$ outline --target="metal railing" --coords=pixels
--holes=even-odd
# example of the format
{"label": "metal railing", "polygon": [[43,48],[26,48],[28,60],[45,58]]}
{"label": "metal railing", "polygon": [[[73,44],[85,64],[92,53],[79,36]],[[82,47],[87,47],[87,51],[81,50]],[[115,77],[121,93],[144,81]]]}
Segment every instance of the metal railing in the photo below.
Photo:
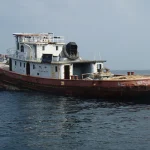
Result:
{"label": "metal railing", "polygon": [[53,44],[53,42],[58,43],[63,43],[64,42],[64,38],[65,37],[61,36],[48,35],[46,36],[41,35],[34,37],[35,36],[30,37],[30,38],[25,36],[20,39],[19,42],[24,43],[48,43],[52,42]]}
{"label": "metal railing", "polygon": [[82,79],[91,79],[91,80],[95,79],[99,79],[108,78],[113,76],[115,75],[110,72],[98,72],[96,73],[88,73],[82,74]]}
{"label": "metal railing", "polygon": [[28,61],[31,60],[29,61],[41,62],[41,59],[39,58],[35,58],[29,55],[28,57],[27,52],[17,52],[19,51],[13,48],[9,48],[8,50],[7,48],[7,53],[8,57],[10,57],[16,59],[24,60]]}

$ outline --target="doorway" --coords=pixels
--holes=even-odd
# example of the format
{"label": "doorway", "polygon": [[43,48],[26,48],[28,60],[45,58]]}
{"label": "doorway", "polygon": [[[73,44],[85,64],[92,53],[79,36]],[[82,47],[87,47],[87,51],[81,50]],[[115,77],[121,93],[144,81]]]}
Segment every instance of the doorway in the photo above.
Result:
{"label": "doorway", "polygon": [[64,79],[70,79],[70,66],[69,65],[65,65],[64,68]]}
{"label": "doorway", "polygon": [[102,68],[102,64],[97,64],[97,72],[100,72]]}
{"label": "doorway", "polygon": [[10,57],[9,62],[9,70],[12,71],[12,59]]}
{"label": "doorway", "polygon": [[27,62],[26,67],[26,74],[29,75],[30,75],[30,66],[29,62]]}

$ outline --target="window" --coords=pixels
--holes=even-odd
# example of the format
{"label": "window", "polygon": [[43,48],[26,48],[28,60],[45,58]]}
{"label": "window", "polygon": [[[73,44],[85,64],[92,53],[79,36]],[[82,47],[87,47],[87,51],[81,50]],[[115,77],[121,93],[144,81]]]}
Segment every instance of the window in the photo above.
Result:
{"label": "window", "polygon": [[36,74],[39,75],[39,73]]}
{"label": "window", "polygon": [[25,67],[25,62],[24,64],[24,69]]}
{"label": "window", "polygon": [[24,52],[24,47],[25,46],[21,45],[21,52]]}
{"label": "window", "polygon": [[56,50],[58,50],[58,46],[56,46]]}
{"label": "window", "polygon": [[42,46],[42,50],[45,50],[45,46]]}
{"label": "window", "polygon": [[35,69],[35,65],[33,63],[33,69]]}
{"label": "window", "polygon": [[58,70],[56,65],[55,68],[55,72],[59,71]]}
{"label": "window", "polygon": [[20,61],[20,68],[22,64]]}
{"label": "window", "polygon": [[15,66],[17,64],[15,60]]}

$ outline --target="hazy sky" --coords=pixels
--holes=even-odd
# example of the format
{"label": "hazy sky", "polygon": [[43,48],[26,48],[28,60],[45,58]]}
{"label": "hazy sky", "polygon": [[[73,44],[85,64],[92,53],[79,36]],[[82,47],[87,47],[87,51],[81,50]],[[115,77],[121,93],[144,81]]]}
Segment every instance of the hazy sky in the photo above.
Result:
{"label": "hazy sky", "polygon": [[65,36],[66,42],[75,41],[78,45],[80,54],[82,58],[89,59],[101,59],[107,60],[106,66],[111,69],[150,69],[150,0],[0,0],[0,53],[5,53],[6,48],[14,47],[14,41],[12,33],[17,32],[53,32],[57,35],[61,35]]}

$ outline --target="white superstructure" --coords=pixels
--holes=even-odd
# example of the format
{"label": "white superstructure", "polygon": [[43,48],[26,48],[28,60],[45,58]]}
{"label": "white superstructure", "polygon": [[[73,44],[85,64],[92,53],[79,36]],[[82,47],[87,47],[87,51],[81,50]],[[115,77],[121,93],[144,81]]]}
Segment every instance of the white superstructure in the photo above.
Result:
{"label": "white superstructure", "polygon": [[92,73],[96,73],[100,71],[100,70],[104,68],[103,63],[104,61],[101,60],[97,61],[92,61],[82,60],[79,56],[78,47],[75,42],[71,42],[66,45],[64,42],[64,37],[62,36],[56,36],[55,37],[53,33],[42,33],[38,34],[26,33],[16,33],[12,34],[15,36],[16,41],[15,50],[13,51],[9,51],[9,58],[10,71],[13,71],[17,73],[26,75],[42,77],[43,78],[65,79],[71,79],[71,76],[75,75],[79,77],[80,78],[82,78],[82,74]]}

